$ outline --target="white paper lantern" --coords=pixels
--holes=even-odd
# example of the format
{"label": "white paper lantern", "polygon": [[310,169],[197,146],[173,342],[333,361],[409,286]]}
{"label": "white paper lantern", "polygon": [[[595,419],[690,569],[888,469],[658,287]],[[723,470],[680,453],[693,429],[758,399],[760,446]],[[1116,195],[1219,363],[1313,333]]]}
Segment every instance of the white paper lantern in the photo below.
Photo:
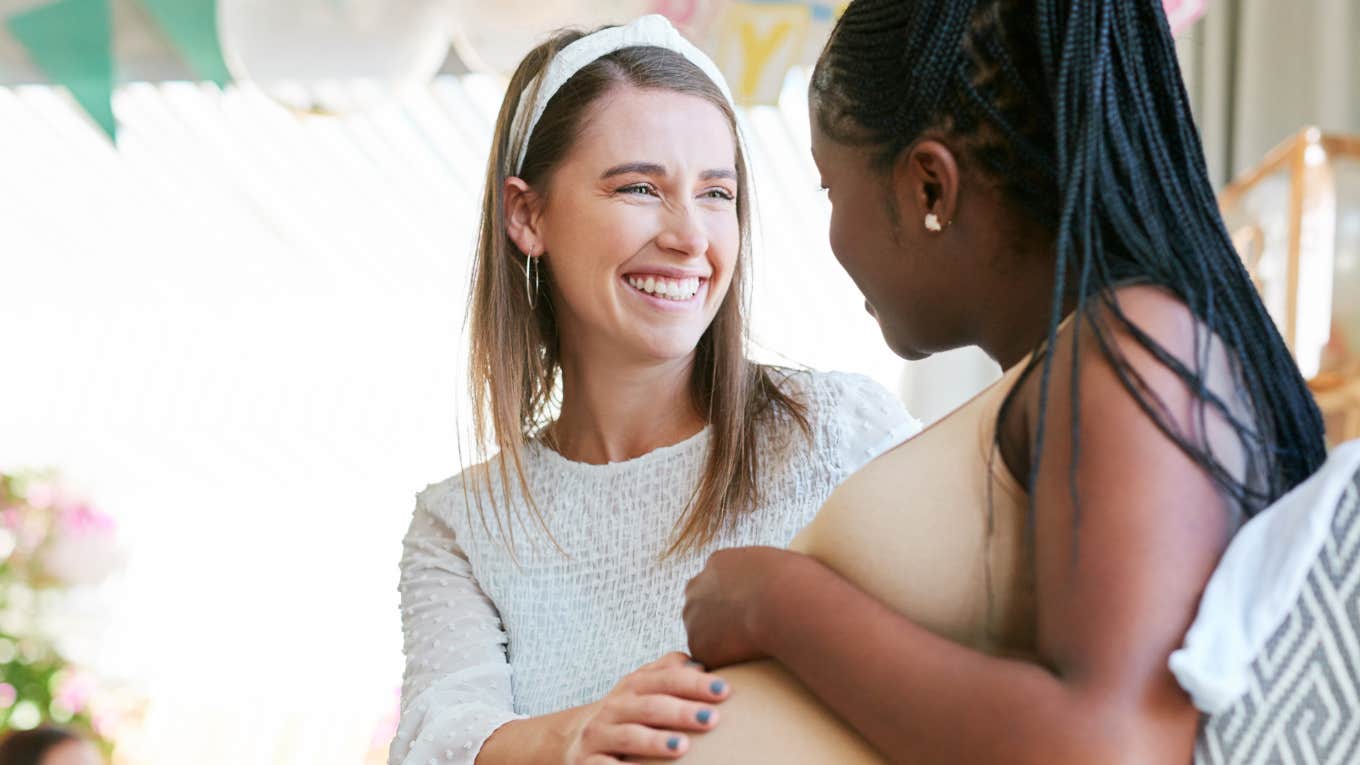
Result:
{"label": "white paper lantern", "polygon": [[452,14],[453,46],[461,59],[471,70],[506,75],[511,74],[525,54],[548,37],[555,30],[566,27],[589,29],[609,24],[625,23],[654,10],[659,0],[480,0],[454,0]]}
{"label": "white paper lantern", "polygon": [[224,58],[234,78],[253,83],[277,101],[296,109],[322,113],[341,114],[366,109],[401,95],[407,89],[430,81],[449,52],[448,0],[218,0],[218,24]]}

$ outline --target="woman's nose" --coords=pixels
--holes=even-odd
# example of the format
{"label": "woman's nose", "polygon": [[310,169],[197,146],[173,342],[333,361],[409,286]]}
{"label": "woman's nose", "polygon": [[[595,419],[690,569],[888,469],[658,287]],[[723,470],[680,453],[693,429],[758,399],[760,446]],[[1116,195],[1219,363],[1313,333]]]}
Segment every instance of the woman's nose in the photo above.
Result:
{"label": "woman's nose", "polygon": [[663,249],[689,257],[696,257],[705,254],[709,247],[709,240],[698,211],[692,204],[673,209],[667,217],[666,225],[658,239],[658,245]]}

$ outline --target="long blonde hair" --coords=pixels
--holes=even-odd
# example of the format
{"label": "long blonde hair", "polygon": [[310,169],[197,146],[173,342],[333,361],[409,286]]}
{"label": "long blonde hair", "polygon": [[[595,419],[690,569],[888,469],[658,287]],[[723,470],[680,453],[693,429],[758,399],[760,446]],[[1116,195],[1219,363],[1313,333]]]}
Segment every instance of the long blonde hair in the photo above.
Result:
{"label": "long blonde hair", "polygon": [[[488,166],[470,301],[470,385],[477,466],[468,472],[483,524],[487,523],[483,498],[491,500],[496,522],[512,551],[515,519],[510,507],[512,481],[519,486],[533,520],[552,537],[528,485],[523,462],[524,447],[550,423],[558,396],[560,349],[550,292],[543,288],[531,307],[525,288],[525,256],[506,233],[503,188],[512,174],[541,191],[576,139],[589,106],[613,88],[624,85],[692,94],[710,102],[725,114],[736,142],[737,210],[741,242],[728,293],[697,346],[691,384],[694,405],[712,427],[705,470],[680,520],[668,555],[697,550],[758,505],[759,426],[779,413],[787,414],[807,436],[810,432],[804,403],[782,391],[769,370],[746,359],[744,276],[750,249],[749,177],[734,111],[717,86],[696,66],[674,51],[655,47],[632,47],[609,54],[582,69],[553,96],[530,137],[515,135],[514,116],[524,91],[558,51],[586,34],[580,30],[563,30],[527,54],[511,78],[497,121]],[[523,140],[529,141],[522,169],[511,167]],[[494,501],[496,483],[503,492],[504,503]],[[498,453],[487,459],[487,446],[494,443]],[[540,265],[543,277],[550,280],[551,272]]]}

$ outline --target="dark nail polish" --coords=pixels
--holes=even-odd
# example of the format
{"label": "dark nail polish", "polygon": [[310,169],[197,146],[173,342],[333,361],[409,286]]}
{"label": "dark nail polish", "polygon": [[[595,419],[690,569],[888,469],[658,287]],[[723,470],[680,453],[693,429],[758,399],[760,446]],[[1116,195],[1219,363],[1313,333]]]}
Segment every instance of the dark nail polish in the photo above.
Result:
{"label": "dark nail polish", "polygon": [[720,695],[725,690],[725,684],[722,680],[712,682],[710,688],[711,692],[716,695]]}
{"label": "dark nail polish", "polygon": [[677,751],[679,747],[680,743],[680,737],[670,737],[667,742],[667,748],[672,751]]}
{"label": "dark nail polish", "polygon": [[711,710],[703,709],[698,712],[696,716],[697,719],[700,724],[707,724],[711,718]]}

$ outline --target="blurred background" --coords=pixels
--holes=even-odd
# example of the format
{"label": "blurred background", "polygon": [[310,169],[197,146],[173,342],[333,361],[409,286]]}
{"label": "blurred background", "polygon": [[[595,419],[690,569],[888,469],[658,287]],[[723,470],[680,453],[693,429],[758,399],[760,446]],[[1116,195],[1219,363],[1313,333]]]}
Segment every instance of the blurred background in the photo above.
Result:
{"label": "blurred background", "polygon": [[[844,3],[701,0],[0,0],[0,731],[57,723],[85,732],[110,761],[129,764],[381,763],[393,729],[402,663],[396,589],[398,547],[418,490],[459,470],[458,435],[467,418],[462,367],[466,289],[490,132],[509,69],[550,29],[664,13],[719,61],[736,93],[755,175],[757,206],[752,353],[763,360],[861,372],[898,391],[913,413],[931,422],[993,380],[1000,371],[977,351],[959,351],[908,365],[890,354],[826,243],[827,206],[808,152],[806,73]],[[1360,436],[1360,60],[1358,0],[1169,0],[1166,4],[1211,171],[1235,240],[1327,414],[1330,439]]]}

